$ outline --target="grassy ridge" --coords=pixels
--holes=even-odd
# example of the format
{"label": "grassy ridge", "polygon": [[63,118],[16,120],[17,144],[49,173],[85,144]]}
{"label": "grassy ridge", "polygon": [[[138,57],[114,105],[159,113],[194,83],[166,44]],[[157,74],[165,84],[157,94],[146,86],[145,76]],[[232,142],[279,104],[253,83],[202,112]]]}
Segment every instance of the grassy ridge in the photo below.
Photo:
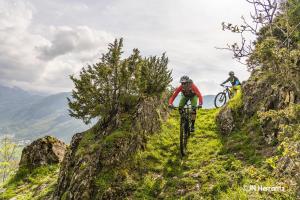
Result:
{"label": "grassy ridge", "polygon": [[[133,169],[134,173],[128,176],[128,180],[135,180],[136,184],[136,189],[131,198],[136,199],[240,199],[294,199],[293,192],[284,181],[275,179],[272,173],[271,161],[273,157],[264,157],[260,152],[256,150],[260,140],[256,138],[257,134],[249,132],[246,126],[244,129],[234,132],[231,136],[222,137],[218,133],[214,118],[219,111],[214,109],[210,110],[199,110],[196,124],[196,131],[190,138],[188,142],[188,154],[185,158],[181,159],[179,155],[179,115],[175,111],[164,125],[161,133],[151,137],[148,143],[145,151],[141,151],[136,155],[135,162]],[[247,191],[247,185],[268,186],[281,186],[285,188],[286,192],[269,192]]]}
{"label": "grassy ridge", "polygon": [[0,199],[8,199],[15,198],[18,200],[43,200],[49,198],[53,191],[54,191],[58,175],[59,169],[59,165],[50,165],[48,166],[41,167],[34,169],[32,172],[25,168],[20,168],[17,173],[10,178],[7,182],[0,187],[2,191],[0,194]]}
{"label": "grassy ridge", "polygon": [[[203,109],[198,111],[196,130],[189,139],[187,156],[181,158],[179,152],[179,117],[178,112],[174,111],[163,125],[160,132],[148,137],[148,142],[144,149],[131,156],[119,166],[103,169],[95,179],[95,188],[98,192],[97,199],[108,198],[109,194],[116,193],[115,199],[120,196],[124,199],[220,199],[295,199],[293,188],[289,187],[288,180],[275,178],[274,172],[276,157],[267,153],[272,146],[265,144],[260,136],[259,124],[256,117],[249,119],[245,126],[238,129],[228,136],[223,136],[218,133],[215,118],[219,109]],[[52,193],[56,183],[58,171],[58,166],[49,166],[36,169],[32,172],[22,169],[4,185],[5,192],[0,195],[0,199],[8,199],[12,197],[19,199],[44,199]],[[119,130],[101,140],[101,145],[107,146],[107,151],[111,150],[113,144],[121,138],[128,138],[129,132]],[[264,186],[281,186],[285,188],[285,192],[269,192],[247,191],[249,185]]]}

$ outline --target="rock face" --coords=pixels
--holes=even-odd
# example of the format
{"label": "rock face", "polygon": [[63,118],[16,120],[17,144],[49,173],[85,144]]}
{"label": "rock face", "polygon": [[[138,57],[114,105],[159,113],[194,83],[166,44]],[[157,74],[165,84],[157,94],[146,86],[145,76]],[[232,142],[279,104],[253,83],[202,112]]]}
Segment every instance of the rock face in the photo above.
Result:
{"label": "rock face", "polygon": [[[242,86],[243,95],[242,100],[243,105],[237,110],[232,110],[229,105],[222,109],[217,117],[217,121],[221,132],[228,134],[233,130],[234,126],[240,129],[244,127],[246,131],[255,130],[263,137],[264,141],[260,141],[267,146],[277,147],[271,152],[265,156],[275,160],[274,171],[274,175],[282,178],[287,181],[289,185],[296,187],[295,191],[300,191],[300,147],[299,135],[300,129],[300,70],[297,75],[289,76],[286,74],[280,76],[274,72],[258,69],[253,71],[249,79]],[[300,192],[296,195],[300,200]],[[279,155],[276,149],[283,153]]]}
{"label": "rock face", "polygon": [[222,109],[217,117],[217,124],[218,122],[220,132],[224,135],[228,134],[233,130],[235,126],[234,121],[232,110],[230,108],[226,107],[225,109]]}
{"label": "rock face", "polygon": [[115,170],[130,161],[130,156],[134,154],[137,150],[143,148],[146,142],[147,135],[152,134],[160,129],[161,125],[161,119],[165,117],[165,112],[160,108],[163,104],[161,98],[148,98],[139,103],[135,112],[130,115],[117,114],[108,122],[99,122],[92,128],[82,133],[78,133],[73,136],[70,147],[62,163],[59,176],[58,184],[53,197],[55,199],[67,199],[71,200],[84,199],[123,199],[128,196],[127,192],[130,191],[119,186],[118,182],[123,180],[122,175],[115,178],[109,178],[113,185],[108,189],[101,188],[102,182],[97,181],[102,174],[110,174]]}
{"label": "rock face", "polygon": [[62,161],[65,154],[66,150],[67,147],[65,143],[51,136],[46,136],[44,137],[34,141],[28,146],[23,149],[20,163],[19,164],[20,167],[26,167],[30,169],[50,164],[60,163]]}
{"label": "rock face", "polygon": [[[258,113],[265,113],[271,111],[276,111],[283,110],[288,107],[300,103],[300,81],[292,78],[288,81],[284,81],[274,74],[268,72],[264,72],[259,69],[255,69],[252,73],[250,77],[247,81],[242,84],[242,89],[243,93],[242,98],[243,106],[237,111],[231,109],[227,106],[221,110],[217,118],[220,131],[224,134],[229,134],[233,130],[235,126],[233,122],[238,121],[237,117],[242,120],[251,118],[255,115],[259,114],[259,118],[260,117],[265,115]],[[279,120],[279,119],[274,123],[274,119],[270,119],[273,117],[264,117],[260,118],[261,126],[262,130],[267,142],[270,143],[270,141],[277,137],[278,133],[278,128],[279,124],[285,124],[289,121],[283,118]],[[239,112],[238,116],[234,116],[234,113]]]}
{"label": "rock face", "polygon": [[287,174],[293,177],[297,177],[300,178],[300,156],[300,143],[292,142],[294,143],[289,144],[289,147],[296,155],[292,157],[290,156],[284,156],[280,158],[277,162],[277,167],[275,172],[280,176],[284,175],[288,175]]}
{"label": "rock face", "polygon": [[258,116],[263,134],[267,143],[271,143],[277,140],[277,137],[280,131],[280,126],[285,125],[291,124],[293,120],[290,119],[290,114],[288,112],[292,113],[293,112],[291,108],[296,104],[300,104],[300,81],[296,78],[299,76],[286,78],[284,78],[289,80],[285,81],[281,78],[272,73],[266,72],[259,70],[254,70],[249,79],[243,86],[243,102],[242,117],[247,118],[251,118],[253,115],[258,114]]}
{"label": "rock face", "polygon": [[279,177],[283,177],[286,180],[288,180],[289,184],[297,187],[296,191],[297,191],[296,197],[297,195],[298,199],[300,198],[300,144],[299,140],[295,141],[289,141],[289,143],[286,149],[288,153],[277,161],[277,165],[275,171],[275,175]]}
{"label": "rock face", "polygon": [[282,109],[290,105],[296,103],[294,104],[300,103],[300,87],[299,80],[295,80],[291,79],[287,82],[282,81],[276,76],[272,74],[267,74],[259,70],[255,70],[257,71],[253,71],[248,81],[242,86],[243,90],[243,103],[244,101],[243,113],[250,117],[258,111],[262,111],[262,112],[270,110],[275,110]]}

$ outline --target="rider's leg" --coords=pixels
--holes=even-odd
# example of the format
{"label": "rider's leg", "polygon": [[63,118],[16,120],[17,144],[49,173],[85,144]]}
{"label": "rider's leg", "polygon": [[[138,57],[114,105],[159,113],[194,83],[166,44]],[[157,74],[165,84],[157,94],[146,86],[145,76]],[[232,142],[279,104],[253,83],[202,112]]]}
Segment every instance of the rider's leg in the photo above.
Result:
{"label": "rider's leg", "polygon": [[183,108],[188,100],[188,98],[183,95],[182,94],[179,104],[179,113],[181,114]]}
{"label": "rider's leg", "polygon": [[232,97],[236,96],[240,91],[241,87],[240,85],[236,85],[232,87],[231,89],[232,95],[233,93]]}
{"label": "rider's leg", "polygon": [[234,87],[236,86],[231,86],[233,87],[229,88],[231,94],[230,98],[233,98],[231,97],[235,96],[235,88]]}
{"label": "rider's leg", "polygon": [[235,86],[236,92],[236,94],[239,94],[241,91],[241,85],[237,85]]}
{"label": "rider's leg", "polygon": [[192,109],[191,116],[191,132],[194,132],[194,126],[196,118],[196,113],[198,98],[196,95],[192,97],[191,100]]}
{"label": "rider's leg", "polygon": [[236,96],[237,92],[237,86],[233,86],[232,89],[232,90],[234,94],[233,96]]}

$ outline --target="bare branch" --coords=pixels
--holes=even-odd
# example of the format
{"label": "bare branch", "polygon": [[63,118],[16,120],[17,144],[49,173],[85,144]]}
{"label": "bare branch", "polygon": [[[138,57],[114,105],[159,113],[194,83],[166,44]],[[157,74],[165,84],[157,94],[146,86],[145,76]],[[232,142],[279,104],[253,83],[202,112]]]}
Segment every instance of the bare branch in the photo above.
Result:
{"label": "bare branch", "polygon": [[[254,45],[251,41],[247,42],[244,35],[247,32],[257,36],[261,27],[269,25],[271,30],[272,27],[274,18],[276,16],[278,9],[278,5],[277,0],[245,0],[249,3],[253,5],[254,12],[249,14],[252,20],[251,24],[247,21],[243,15],[241,18],[243,21],[243,25],[234,25],[230,23],[222,23],[222,30],[228,30],[234,33],[239,33],[241,36],[241,41],[239,45],[236,42],[232,45],[228,45],[224,48],[216,48],[219,49],[224,49],[229,50],[233,52],[234,58],[240,62],[241,58],[249,58],[253,51]],[[283,32],[285,30],[279,29]]]}

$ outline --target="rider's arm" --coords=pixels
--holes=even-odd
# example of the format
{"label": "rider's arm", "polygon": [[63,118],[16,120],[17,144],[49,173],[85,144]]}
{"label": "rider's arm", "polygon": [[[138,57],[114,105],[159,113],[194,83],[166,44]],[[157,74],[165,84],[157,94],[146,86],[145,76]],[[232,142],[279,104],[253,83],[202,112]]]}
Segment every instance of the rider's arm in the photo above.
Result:
{"label": "rider's arm", "polygon": [[221,85],[222,85],[230,81],[230,76],[228,79],[224,81]]}
{"label": "rider's arm", "polygon": [[180,85],[175,91],[171,97],[170,97],[169,101],[169,105],[172,105],[175,99],[179,93],[180,92],[182,91],[182,85]]}
{"label": "rider's arm", "polygon": [[203,98],[200,91],[199,90],[195,84],[193,82],[192,87],[192,89],[198,97],[199,99],[199,105],[202,105],[203,103]]}

